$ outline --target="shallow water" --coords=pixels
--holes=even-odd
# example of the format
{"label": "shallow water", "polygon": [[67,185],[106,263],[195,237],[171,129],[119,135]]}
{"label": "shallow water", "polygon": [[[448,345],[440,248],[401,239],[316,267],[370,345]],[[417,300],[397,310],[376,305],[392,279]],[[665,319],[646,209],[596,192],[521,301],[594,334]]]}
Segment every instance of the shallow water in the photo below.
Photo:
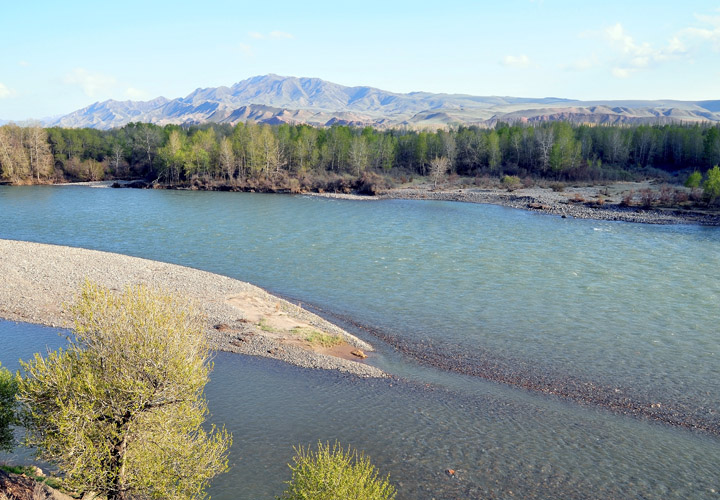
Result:
{"label": "shallow water", "polygon": [[[301,369],[274,361],[219,353],[206,393],[212,414],[211,421],[232,430],[235,442],[231,454],[232,471],[214,481],[210,493],[215,500],[270,498],[282,492],[284,480],[290,479],[286,463],[291,460],[294,445],[337,440],[357,446],[367,452],[382,471],[389,473],[400,491],[399,498],[552,498],[718,498],[712,491],[718,489],[717,464],[720,459],[720,448],[716,439],[675,428],[642,422],[473,379],[467,380],[464,392],[395,381],[366,381],[330,373]],[[16,369],[19,356],[27,360],[37,349],[55,348],[63,343],[55,329],[0,321],[1,362],[11,369]],[[443,472],[450,467],[458,472],[454,479]]]}
{"label": "shallow water", "polygon": [[[411,380],[407,382],[359,382],[330,374],[308,372],[268,361],[220,354],[208,394],[215,421],[226,423],[236,436],[234,471],[214,484],[213,498],[266,498],[279,492],[292,445],[337,438],[363,448],[401,485],[402,498],[510,497],[567,498],[635,497],[657,498],[714,497],[720,455],[717,437],[652,423],[486,381],[422,366],[414,360],[419,348],[461,359],[470,367],[477,359],[492,360],[503,374],[519,373],[524,377],[567,377],[633,393],[640,401],[661,401],[717,420],[720,339],[717,332],[720,280],[713,278],[720,265],[720,229],[688,226],[656,226],[563,219],[493,206],[407,201],[356,202],[308,197],[218,193],[95,189],[71,187],[0,188],[0,237],[94,248],[193,266],[242,279],[363,323],[412,346],[408,355],[400,354],[361,330],[357,331],[381,349],[374,363]],[[442,472],[447,468],[460,469],[459,479],[450,479]],[[0,361],[7,363],[4,341]]]}

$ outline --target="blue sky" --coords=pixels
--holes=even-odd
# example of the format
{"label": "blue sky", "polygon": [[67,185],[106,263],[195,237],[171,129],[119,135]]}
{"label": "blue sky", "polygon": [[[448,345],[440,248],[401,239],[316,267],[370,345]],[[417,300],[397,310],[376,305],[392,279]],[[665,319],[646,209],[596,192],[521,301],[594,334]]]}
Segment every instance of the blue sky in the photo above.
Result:
{"label": "blue sky", "polygon": [[533,97],[553,96],[583,99],[720,99],[720,1],[571,1],[557,0],[453,1],[394,0],[353,2],[329,1],[200,1],[128,0],[120,2],[27,0],[23,2],[4,2],[0,12],[0,119],[19,120],[64,114],[104,99],[144,100],[163,95],[169,98],[184,96],[199,87],[227,86],[254,75],[268,74],[317,77],[345,85],[367,85],[397,92],[421,91]]}

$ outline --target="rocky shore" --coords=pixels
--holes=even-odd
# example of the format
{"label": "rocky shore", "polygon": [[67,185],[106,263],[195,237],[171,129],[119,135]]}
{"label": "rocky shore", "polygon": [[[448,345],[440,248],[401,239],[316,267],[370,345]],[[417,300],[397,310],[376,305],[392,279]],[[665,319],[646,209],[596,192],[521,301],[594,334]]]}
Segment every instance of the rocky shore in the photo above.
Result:
{"label": "rocky shore", "polygon": [[431,200],[491,204],[532,211],[567,218],[602,220],[650,224],[691,224],[709,226],[720,226],[720,213],[694,210],[652,207],[648,208],[642,207],[638,193],[633,206],[624,206],[621,202],[624,195],[631,190],[637,193],[641,190],[648,187],[648,183],[634,183],[628,182],[608,185],[573,188],[558,192],[548,188],[534,187],[512,190],[475,188],[471,187],[451,188],[444,186],[434,187],[428,184],[390,189],[375,196],[337,193],[306,193],[309,195],[337,199],[360,200],[401,199],[412,200]]}
{"label": "rocky shore", "polygon": [[562,192],[556,192],[549,188],[526,188],[510,191],[495,189],[466,188],[454,189],[435,189],[426,185],[415,188],[401,188],[389,190],[378,198],[438,200],[492,204],[534,211],[562,217],[653,224],[693,224],[711,226],[720,226],[720,214],[686,210],[651,208],[644,208],[636,206],[622,206],[620,193],[624,190],[638,190],[641,186],[636,183],[619,183],[613,185],[609,196],[601,193],[608,193],[611,187],[586,187],[569,189]]}
{"label": "rocky shore", "polygon": [[[181,266],[110,253],[76,248],[0,239],[0,312],[0,318],[64,328],[71,327],[71,318],[66,314],[64,305],[72,303],[83,281],[88,279],[111,289],[120,290],[129,285],[143,284],[186,296],[195,302],[207,318],[207,336],[213,349],[273,358],[303,367],[338,370],[363,377],[382,377],[387,375],[379,369],[362,362],[361,354],[372,351],[372,346],[316,315],[247,283],[211,273]],[[308,342],[305,337],[310,331],[342,338],[342,345],[327,348]]]}

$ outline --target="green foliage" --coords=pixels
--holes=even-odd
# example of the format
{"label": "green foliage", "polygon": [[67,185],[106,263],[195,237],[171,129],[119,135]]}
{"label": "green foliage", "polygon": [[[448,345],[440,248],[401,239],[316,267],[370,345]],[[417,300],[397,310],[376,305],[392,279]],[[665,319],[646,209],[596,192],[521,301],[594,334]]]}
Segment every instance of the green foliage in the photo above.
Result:
{"label": "green foliage", "polygon": [[292,480],[287,482],[288,486],[279,500],[386,500],[394,499],[396,495],[395,488],[389,483],[389,477],[379,478],[377,470],[366,456],[349,447],[346,451],[336,442],[331,448],[329,444],[318,443],[317,450],[300,448],[295,448],[294,465],[288,465],[292,471]]}
{"label": "green foliage", "polygon": [[514,190],[519,188],[523,184],[519,177],[510,175],[504,175],[501,179],[501,184],[509,190]]}
{"label": "green foliage", "polygon": [[[235,126],[211,123],[187,127],[132,123],[114,130],[77,129],[0,126],[0,177],[16,183],[42,182],[48,179],[95,180],[116,176],[155,179],[161,183],[178,184],[220,182],[252,190],[262,189],[262,184],[292,177],[305,189],[325,189],[307,180],[331,174],[361,176],[365,171],[427,175],[432,173],[433,158],[448,158],[448,171],[466,176],[513,175],[544,177],[565,181],[629,180],[697,166],[706,168],[720,162],[720,126],[707,124],[628,125],[591,127],[563,121],[528,125],[499,123],[492,129],[468,126],[432,131],[361,128],[337,125],[327,128],[284,124],[240,123]],[[280,183],[280,190],[290,189],[290,183]]]}
{"label": "green foliage", "polygon": [[280,331],[280,330],[272,326],[268,323],[266,318],[259,318],[261,319],[257,322],[257,326],[263,331],[272,333],[276,333]]}
{"label": "green foliage", "polygon": [[720,166],[716,165],[713,168],[707,171],[707,176],[706,180],[703,185],[704,194],[708,199],[711,204],[720,197]]}
{"label": "green foliage", "polygon": [[65,486],[76,491],[97,491],[113,500],[135,497],[187,499],[204,498],[208,480],[227,469],[227,451],[232,440],[226,431],[213,428],[208,432],[202,425],[208,412],[203,390],[212,367],[203,334],[203,320],[188,301],[142,286],[127,288],[120,294],[86,281],[71,311],[74,316],[74,336],[68,348],[49,353],[45,358],[37,353],[32,361],[22,364],[26,376],[19,382],[19,400],[23,406],[27,445],[37,447],[39,456],[55,464],[65,477]]}
{"label": "green foliage", "polygon": [[329,348],[334,347],[343,343],[343,339],[339,336],[322,332],[309,328],[296,327],[292,329],[292,333],[303,336],[306,341],[313,345],[318,345],[325,348]]}
{"label": "green foliage", "polygon": [[685,186],[689,188],[695,189],[699,187],[701,183],[702,179],[702,175],[699,171],[695,170],[689,176],[685,182]]}
{"label": "green foliage", "polygon": [[575,133],[571,125],[567,123],[560,122],[554,125],[554,143],[550,152],[550,165],[552,170],[556,172],[560,172],[567,169],[571,169],[577,166],[581,153],[581,145],[579,141],[575,139]]}
{"label": "green foliage", "polygon": [[17,378],[8,370],[0,365],[0,451],[11,451],[13,447],[14,441],[12,426],[18,424],[15,410],[16,404],[16,396],[18,389]]}

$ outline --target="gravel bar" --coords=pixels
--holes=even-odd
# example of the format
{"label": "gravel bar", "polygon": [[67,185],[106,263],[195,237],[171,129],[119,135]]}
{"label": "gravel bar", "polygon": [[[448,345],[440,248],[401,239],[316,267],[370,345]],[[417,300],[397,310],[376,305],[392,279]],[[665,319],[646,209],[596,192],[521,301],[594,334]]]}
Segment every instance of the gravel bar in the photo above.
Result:
{"label": "gravel bar", "polygon": [[[510,192],[505,190],[472,188],[456,189],[434,189],[427,187],[420,188],[402,188],[389,190],[378,197],[387,199],[434,200],[492,204],[533,211],[563,217],[651,224],[692,224],[708,226],[720,226],[720,215],[716,213],[708,213],[655,208],[625,207],[617,203],[608,203],[603,206],[589,206],[585,203],[574,203],[567,193],[559,193],[547,188],[525,188]],[[571,189],[572,192],[583,193],[587,196],[594,196],[598,189]]]}
{"label": "gravel bar", "polygon": [[0,318],[61,328],[71,328],[71,319],[64,309],[74,301],[82,283],[87,279],[114,290],[121,290],[128,286],[142,284],[188,297],[198,305],[207,319],[207,335],[212,349],[273,358],[307,368],[337,370],[362,377],[381,377],[388,376],[381,370],[362,362],[316,352],[300,346],[301,342],[289,342],[279,334],[263,330],[249,314],[250,310],[272,311],[273,315],[288,321],[300,322],[323,332],[341,336],[349,345],[367,352],[373,350],[372,346],[316,315],[250,284],[213,273],[171,264],[106,252],[70,247],[0,239]]}

